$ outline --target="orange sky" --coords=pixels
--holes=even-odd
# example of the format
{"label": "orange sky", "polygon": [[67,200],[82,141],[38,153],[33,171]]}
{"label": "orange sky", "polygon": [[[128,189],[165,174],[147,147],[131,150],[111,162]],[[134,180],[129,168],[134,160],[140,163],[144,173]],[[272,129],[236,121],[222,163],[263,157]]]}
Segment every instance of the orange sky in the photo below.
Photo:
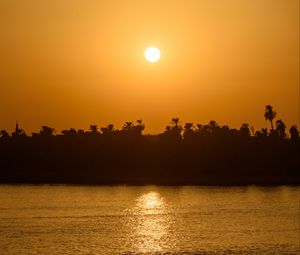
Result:
{"label": "orange sky", "polygon": [[[154,0],[150,1],[136,0],[43,0],[0,0],[0,129],[12,130],[17,119],[28,133],[39,130],[41,125],[48,125],[59,130],[71,127],[88,129],[90,124],[106,125],[113,122],[118,128],[126,121],[144,120],[146,127],[145,133],[156,133],[162,131],[172,117],[180,117],[183,122],[206,123],[212,119],[221,124],[228,124],[233,127],[239,127],[244,122],[248,122],[257,129],[268,125],[263,116],[265,104],[273,105],[279,116],[288,126],[299,123],[299,0]],[[161,60],[156,63],[147,63],[144,58],[144,50],[149,46],[155,46],[161,49]]]}

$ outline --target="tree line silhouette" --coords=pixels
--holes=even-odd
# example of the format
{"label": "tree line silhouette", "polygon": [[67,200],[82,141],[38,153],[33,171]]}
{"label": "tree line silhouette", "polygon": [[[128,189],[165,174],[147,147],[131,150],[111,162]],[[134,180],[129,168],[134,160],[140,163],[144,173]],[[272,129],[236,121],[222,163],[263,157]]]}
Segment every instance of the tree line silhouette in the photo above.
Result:
{"label": "tree line silhouette", "polygon": [[81,184],[130,184],[139,185],[148,184],[181,185],[187,184],[200,185],[279,185],[283,184],[300,185],[300,141],[299,132],[296,126],[291,126],[288,137],[287,128],[283,121],[279,119],[274,123],[277,114],[271,105],[267,105],[264,114],[265,119],[270,122],[271,129],[264,128],[258,131],[245,122],[239,129],[230,128],[226,125],[221,126],[215,121],[210,121],[207,125],[188,123],[182,124],[179,118],[173,118],[162,134],[154,135],[143,135],[144,123],[138,119],[136,123],[126,122],[121,129],[115,129],[113,124],[98,129],[97,125],[91,125],[88,131],[72,129],[64,130],[59,134],[55,134],[54,128],[43,125],[39,133],[33,133],[29,137],[17,124],[14,132],[10,134],[4,130],[0,131],[0,183],[58,183]]}

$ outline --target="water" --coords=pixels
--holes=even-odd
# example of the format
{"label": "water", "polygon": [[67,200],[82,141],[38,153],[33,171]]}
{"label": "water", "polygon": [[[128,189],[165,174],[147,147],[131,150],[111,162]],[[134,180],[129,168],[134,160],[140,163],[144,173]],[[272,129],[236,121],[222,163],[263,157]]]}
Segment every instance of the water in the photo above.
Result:
{"label": "water", "polygon": [[54,186],[9,186],[0,186],[0,255],[45,254],[187,254],[299,254],[299,187],[284,187],[270,188],[248,187],[233,188],[215,187],[159,187],[155,186],[133,187],[120,186],[114,187]]}

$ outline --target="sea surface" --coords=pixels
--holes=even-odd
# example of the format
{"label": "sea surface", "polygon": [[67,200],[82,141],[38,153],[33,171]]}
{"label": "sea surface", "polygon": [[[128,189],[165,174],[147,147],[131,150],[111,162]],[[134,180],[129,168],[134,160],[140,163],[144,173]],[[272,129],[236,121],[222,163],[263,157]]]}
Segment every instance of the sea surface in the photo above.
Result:
{"label": "sea surface", "polygon": [[54,186],[47,185],[37,186],[26,185],[22,186],[6,185],[0,185],[0,255],[6,255],[81,254],[212,254],[276,254],[280,255],[291,254],[300,254],[299,241],[299,199],[300,187],[217,187],[201,187],[189,186],[175,187],[143,186],[139,187],[123,186],[102,187],[92,186],[66,186],[62,185]]}

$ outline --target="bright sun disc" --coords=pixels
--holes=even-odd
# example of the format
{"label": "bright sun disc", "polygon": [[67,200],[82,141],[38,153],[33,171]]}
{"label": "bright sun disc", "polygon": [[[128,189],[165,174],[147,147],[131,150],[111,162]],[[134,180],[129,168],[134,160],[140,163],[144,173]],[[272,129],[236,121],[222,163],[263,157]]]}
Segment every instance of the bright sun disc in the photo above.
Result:
{"label": "bright sun disc", "polygon": [[146,49],[144,55],[145,55],[145,59],[149,62],[154,63],[152,62],[157,62],[160,58],[160,50],[158,48],[154,47],[150,47]]}

